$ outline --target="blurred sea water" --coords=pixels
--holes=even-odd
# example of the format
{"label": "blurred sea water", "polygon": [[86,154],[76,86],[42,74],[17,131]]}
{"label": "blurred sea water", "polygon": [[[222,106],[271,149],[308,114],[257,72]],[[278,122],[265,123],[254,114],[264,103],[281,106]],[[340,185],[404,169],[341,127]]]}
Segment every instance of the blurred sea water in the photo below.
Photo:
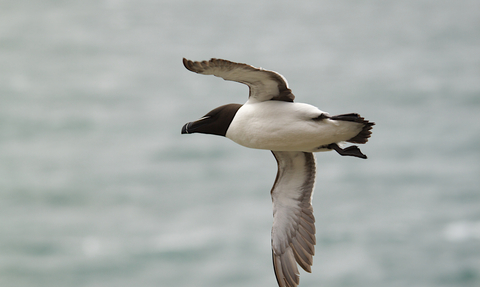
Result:
{"label": "blurred sea water", "polygon": [[180,127],[222,104],[246,102],[248,88],[239,84],[187,72],[180,59],[206,60],[214,56],[278,71],[287,78],[298,102],[307,102],[333,114],[356,112],[376,123],[371,140],[361,149],[370,159],[343,158],[334,153],[317,153],[317,180],[313,204],[317,223],[317,246],[311,275],[301,271],[301,286],[480,286],[480,44],[480,2],[472,0],[412,1],[188,1],[109,0],[101,1],[8,1],[0,1],[0,286],[189,286],[276,286],[270,254],[271,204],[269,192],[276,173],[276,162],[268,151],[245,149],[224,138],[201,135],[180,136]]}

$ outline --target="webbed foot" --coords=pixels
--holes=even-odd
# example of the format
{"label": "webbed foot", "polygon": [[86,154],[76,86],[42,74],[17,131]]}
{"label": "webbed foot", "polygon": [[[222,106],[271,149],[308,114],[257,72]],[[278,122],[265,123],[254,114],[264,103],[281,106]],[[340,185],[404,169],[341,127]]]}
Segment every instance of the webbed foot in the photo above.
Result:
{"label": "webbed foot", "polygon": [[338,146],[339,145],[335,143],[327,145],[327,148],[335,150],[336,152],[342,156],[351,156],[358,157],[363,159],[367,159],[367,156],[362,153],[358,147],[359,146],[350,146],[346,148],[343,149]]}

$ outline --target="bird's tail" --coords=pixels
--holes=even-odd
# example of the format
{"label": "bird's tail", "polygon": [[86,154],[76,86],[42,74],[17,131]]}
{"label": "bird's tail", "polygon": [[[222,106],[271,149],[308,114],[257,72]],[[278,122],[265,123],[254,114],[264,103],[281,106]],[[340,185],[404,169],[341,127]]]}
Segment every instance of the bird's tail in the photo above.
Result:
{"label": "bird's tail", "polygon": [[333,116],[329,119],[335,120],[344,121],[354,122],[363,124],[363,127],[361,131],[355,136],[348,140],[347,141],[347,142],[354,143],[363,144],[367,142],[372,133],[371,131],[372,127],[372,126],[376,124],[374,122],[370,122],[362,117],[358,114],[354,113],[349,113],[351,114],[345,114]]}

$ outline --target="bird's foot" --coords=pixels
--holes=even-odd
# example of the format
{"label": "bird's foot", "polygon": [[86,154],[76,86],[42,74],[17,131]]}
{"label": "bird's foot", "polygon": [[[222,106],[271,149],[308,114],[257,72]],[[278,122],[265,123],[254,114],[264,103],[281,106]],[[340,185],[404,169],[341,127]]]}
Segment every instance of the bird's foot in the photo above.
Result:
{"label": "bird's foot", "polygon": [[339,145],[335,143],[327,145],[327,148],[335,150],[336,152],[342,156],[351,156],[358,157],[363,159],[367,159],[367,156],[362,153],[358,147],[359,146],[350,146],[346,148],[343,149],[338,146]]}

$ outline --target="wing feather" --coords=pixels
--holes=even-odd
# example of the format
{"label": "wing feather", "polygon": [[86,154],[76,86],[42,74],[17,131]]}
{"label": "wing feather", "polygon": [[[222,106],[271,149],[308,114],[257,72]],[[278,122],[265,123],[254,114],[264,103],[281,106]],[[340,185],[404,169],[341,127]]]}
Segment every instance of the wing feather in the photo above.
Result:
{"label": "wing feather", "polygon": [[313,211],[311,203],[315,178],[315,160],[312,153],[298,152],[284,152],[272,151],[278,163],[278,173],[273,187],[271,192],[273,204],[274,220],[272,230],[272,249],[273,263],[277,280],[280,287],[296,287],[299,283],[299,275],[297,264],[301,266],[306,272],[311,272],[311,266],[313,262],[315,239],[315,231]]}
{"label": "wing feather", "polygon": [[190,71],[206,75],[212,75],[223,78],[225,80],[240,82],[249,86],[250,91],[249,98],[253,98],[258,101],[275,100],[293,102],[294,98],[295,98],[288,86],[286,79],[281,75],[273,71],[265,70],[261,68],[257,68],[246,64],[233,62],[226,60],[213,58],[208,61],[193,61],[183,58],[183,64]]}
{"label": "wing feather", "polygon": [[292,244],[295,257],[295,258],[297,262],[302,268],[308,272],[311,272],[311,266],[313,262],[313,258],[308,252],[308,251],[303,248],[298,242],[297,238],[295,237],[293,238],[292,239]]}

